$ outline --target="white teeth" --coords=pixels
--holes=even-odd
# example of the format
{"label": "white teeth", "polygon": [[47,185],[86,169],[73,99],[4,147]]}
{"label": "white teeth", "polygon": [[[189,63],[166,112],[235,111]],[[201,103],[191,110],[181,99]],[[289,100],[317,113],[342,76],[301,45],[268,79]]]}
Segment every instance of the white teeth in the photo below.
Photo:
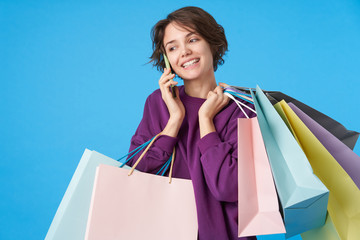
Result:
{"label": "white teeth", "polygon": [[186,68],[189,66],[194,64],[200,60],[198,59],[194,59],[190,61],[183,64],[183,67]]}

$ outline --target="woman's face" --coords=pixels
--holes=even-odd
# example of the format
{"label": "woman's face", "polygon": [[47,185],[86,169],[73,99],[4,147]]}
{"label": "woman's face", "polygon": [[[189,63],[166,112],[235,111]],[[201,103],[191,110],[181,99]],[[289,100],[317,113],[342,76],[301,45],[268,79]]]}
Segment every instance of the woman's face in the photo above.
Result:
{"label": "woman's face", "polygon": [[164,39],[163,40],[166,54],[173,69],[178,76],[185,80],[189,80],[198,79],[214,72],[213,65],[213,58],[210,46],[205,39],[195,32],[192,32],[180,26],[175,23],[170,23],[165,29]]}

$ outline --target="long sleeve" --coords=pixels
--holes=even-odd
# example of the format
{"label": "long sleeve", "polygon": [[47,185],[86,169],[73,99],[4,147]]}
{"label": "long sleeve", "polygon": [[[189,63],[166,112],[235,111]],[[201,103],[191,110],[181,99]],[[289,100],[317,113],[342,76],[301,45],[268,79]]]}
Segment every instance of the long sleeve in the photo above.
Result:
{"label": "long sleeve", "polygon": [[213,196],[219,201],[236,202],[238,198],[237,193],[237,158],[235,149],[237,149],[236,138],[234,141],[222,142],[217,132],[212,133],[208,134],[198,142],[201,154],[202,154],[200,160],[202,165],[206,182]]}
{"label": "long sleeve", "polygon": [[[222,140],[218,132],[213,132],[208,134],[199,140],[197,144],[200,150],[201,155],[200,159],[203,169],[206,182],[212,194],[218,201],[227,202],[237,202],[238,198],[238,168],[237,159],[238,161],[237,152],[237,119],[245,117],[242,112],[236,109],[229,120],[226,124],[226,128],[221,131],[226,134],[222,134]],[[221,122],[225,120],[220,118],[226,118],[226,112],[221,114],[218,118]],[[255,115],[251,112],[246,113],[251,117]]]}
{"label": "long sleeve", "polygon": [[[145,103],[143,117],[136,131],[131,140],[129,152],[146,142],[162,131],[166,124],[169,116],[166,106],[159,95],[159,90],[157,90],[148,97]],[[171,155],[174,147],[178,140],[177,138],[169,137],[171,136],[160,135],[154,142],[136,168],[141,171],[151,173],[155,173],[164,165]],[[127,163],[128,165],[132,166],[136,161],[143,151],[143,150]]]}

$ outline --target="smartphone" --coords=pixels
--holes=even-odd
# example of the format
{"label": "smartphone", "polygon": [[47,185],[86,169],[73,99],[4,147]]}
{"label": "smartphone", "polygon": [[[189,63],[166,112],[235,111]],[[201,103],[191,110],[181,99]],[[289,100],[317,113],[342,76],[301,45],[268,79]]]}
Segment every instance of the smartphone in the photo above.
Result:
{"label": "smartphone", "polygon": [[[165,62],[165,66],[167,69],[171,68],[170,65],[169,61],[166,55],[164,53],[163,56]],[[176,98],[176,95],[174,85],[171,85],[170,87],[172,94],[173,98]],[[170,75],[172,73],[171,71]]]}

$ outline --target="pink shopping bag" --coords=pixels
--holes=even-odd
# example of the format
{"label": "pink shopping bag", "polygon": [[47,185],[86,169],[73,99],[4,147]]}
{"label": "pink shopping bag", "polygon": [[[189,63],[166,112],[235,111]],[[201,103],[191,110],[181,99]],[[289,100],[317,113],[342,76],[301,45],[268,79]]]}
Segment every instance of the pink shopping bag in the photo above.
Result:
{"label": "pink shopping bag", "polygon": [[239,237],[270,234],[285,233],[285,227],[280,213],[277,195],[270,166],[259,126],[257,117],[248,119],[242,118],[238,119],[238,202],[239,205],[238,234]]}
{"label": "pink shopping bag", "polygon": [[[101,165],[97,168],[85,239],[90,240],[114,240],[118,239],[129,240],[151,239],[164,240],[172,239],[175,240],[186,240],[197,239],[198,231],[197,217],[195,199],[193,188],[191,180],[183,179],[171,178],[172,167],[171,163],[170,173],[170,177],[161,176],[140,172],[134,172],[130,175],[129,170],[105,165]],[[133,170],[151,145],[150,143],[146,150],[145,150],[133,167]],[[174,155],[173,153],[172,164],[174,160]]]}

